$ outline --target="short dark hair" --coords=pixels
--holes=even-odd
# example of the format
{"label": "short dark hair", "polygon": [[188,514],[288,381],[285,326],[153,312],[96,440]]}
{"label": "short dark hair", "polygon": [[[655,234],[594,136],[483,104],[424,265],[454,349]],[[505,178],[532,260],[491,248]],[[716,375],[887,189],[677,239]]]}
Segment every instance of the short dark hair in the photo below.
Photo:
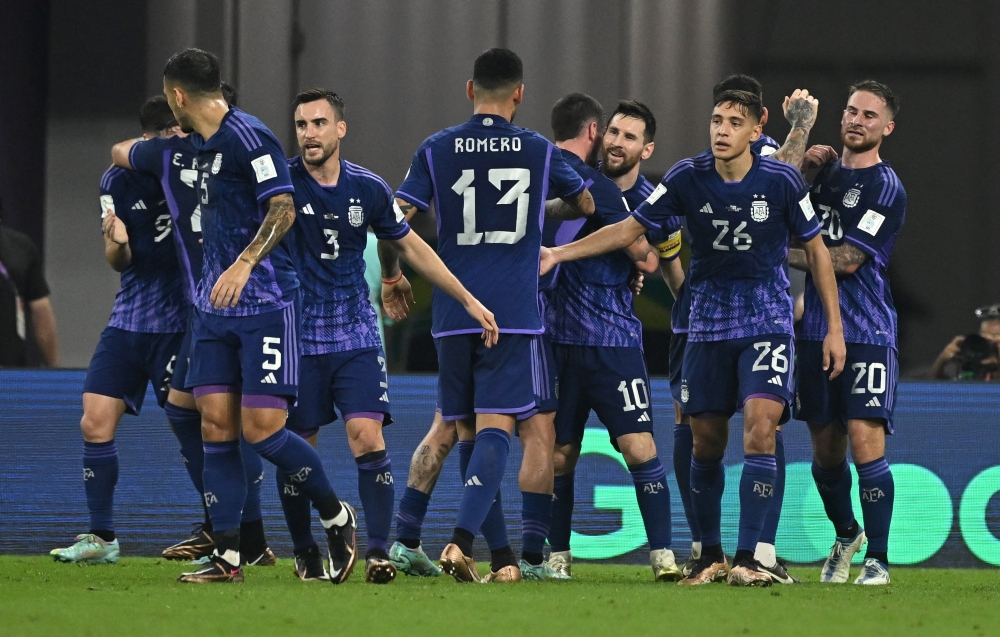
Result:
{"label": "short dark hair", "polygon": [[609,118],[609,123],[616,115],[620,114],[624,116],[642,120],[645,124],[644,135],[644,142],[648,144],[654,139],[656,131],[656,121],[654,116],[650,109],[644,104],[636,100],[621,100]]}
{"label": "short dark hair", "polygon": [[862,91],[871,93],[883,99],[890,112],[890,119],[894,118],[898,112],[900,107],[900,100],[891,90],[887,85],[871,79],[867,79],[856,83],[849,87],[849,98],[856,92]]}
{"label": "short dark hair", "polygon": [[164,77],[170,82],[180,86],[186,91],[196,94],[213,94],[221,91],[221,75],[219,62],[214,54],[195,48],[189,48],[171,56],[164,69]]}
{"label": "short dark hair", "polygon": [[141,127],[144,133],[155,133],[178,125],[176,120],[164,95],[159,95],[148,98],[140,109],[139,118]]}
{"label": "short dark hair", "polygon": [[473,82],[474,86],[488,92],[509,88],[512,90],[522,83],[523,77],[523,64],[518,55],[509,49],[501,48],[491,48],[478,56],[475,60],[473,74]]}
{"label": "short dark hair", "polygon": [[293,110],[297,108],[299,105],[321,100],[326,100],[331,106],[335,112],[338,121],[345,121],[345,106],[344,102],[340,96],[334,92],[323,88],[313,88],[304,90],[297,94],[293,102]]}
{"label": "short dark hair", "polygon": [[557,101],[551,110],[551,125],[555,142],[560,142],[577,137],[592,120],[597,122],[599,131],[603,132],[605,112],[602,106],[594,97],[581,93],[570,93]]}
{"label": "short dark hair", "polygon": [[727,91],[743,91],[752,93],[762,100],[762,85],[757,79],[745,74],[735,74],[727,77],[716,84],[713,88],[713,99],[718,104],[718,99],[721,94]]}
{"label": "short dark hair", "polygon": [[759,122],[763,117],[763,106],[760,97],[751,92],[738,90],[728,90],[723,92],[715,98],[714,106],[719,106],[723,104],[729,104],[736,107],[742,114],[752,116]]}
{"label": "short dark hair", "polygon": [[220,87],[223,97],[229,106],[237,106],[239,94],[236,88],[227,82],[222,80]]}

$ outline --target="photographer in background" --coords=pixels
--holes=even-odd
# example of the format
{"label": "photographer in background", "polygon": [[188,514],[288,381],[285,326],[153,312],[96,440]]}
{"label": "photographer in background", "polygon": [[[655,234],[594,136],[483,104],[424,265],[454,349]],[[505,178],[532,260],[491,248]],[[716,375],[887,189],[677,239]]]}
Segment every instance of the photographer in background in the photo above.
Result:
{"label": "photographer in background", "polygon": [[[53,310],[49,300],[49,289],[46,283],[38,250],[27,235],[2,226],[2,202],[0,202],[0,367],[25,367],[32,363],[38,366],[57,367],[59,363],[58,335]],[[41,361],[34,362],[29,354],[29,340],[32,335],[41,355]]]}
{"label": "photographer in background", "polygon": [[975,315],[980,321],[979,333],[955,337],[943,350],[934,363],[931,374],[933,379],[960,380],[982,380],[987,381],[1000,380],[1000,303],[975,309]]}

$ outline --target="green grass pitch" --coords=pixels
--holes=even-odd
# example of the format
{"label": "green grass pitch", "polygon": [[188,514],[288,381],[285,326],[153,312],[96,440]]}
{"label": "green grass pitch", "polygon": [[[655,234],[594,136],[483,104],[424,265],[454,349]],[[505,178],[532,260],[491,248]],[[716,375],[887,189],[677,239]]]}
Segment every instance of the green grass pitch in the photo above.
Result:
{"label": "green grass pitch", "polygon": [[387,587],[365,584],[360,567],[344,586],[300,582],[293,577],[291,560],[280,560],[278,566],[247,568],[245,584],[185,585],[173,581],[187,566],[162,560],[127,558],[112,566],[83,566],[59,564],[46,557],[0,556],[0,635],[123,636],[183,635],[192,637],[234,635],[450,636],[537,635],[625,637],[659,635],[756,635],[800,637],[867,634],[883,637],[926,635],[1000,635],[1000,575],[994,570],[945,570],[893,568],[893,585],[876,588],[818,584],[818,566],[791,568],[806,584],[765,589],[736,589],[717,584],[693,589],[652,582],[649,567],[575,564],[573,582],[526,582],[516,585],[459,585],[446,576],[430,580],[401,576]]}

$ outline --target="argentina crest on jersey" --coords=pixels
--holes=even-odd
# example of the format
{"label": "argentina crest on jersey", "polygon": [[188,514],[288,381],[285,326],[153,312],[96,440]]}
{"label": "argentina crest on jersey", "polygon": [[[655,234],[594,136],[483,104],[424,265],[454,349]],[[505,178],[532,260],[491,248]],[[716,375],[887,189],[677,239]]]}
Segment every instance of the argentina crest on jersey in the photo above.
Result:
{"label": "argentina crest on jersey", "polygon": [[766,200],[754,200],[751,204],[750,214],[752,219],[757,222],[763,222],[768,218],[769,214],[768,204]]}
{"label": "argentina crest on jersey", "polygon": [[[350,205],[348,209],[348,220],[352,227],[358,227],[362,225],[363,219],[363,210],[362,205]],[[349,201],[353,204],[357,201],[357,204],[361,203],[359,198],[356,200],[352,197]]]}
{"label": "argentina crest on jersey", "polygon": [[221,168],[223,157],[222,153],[216,153],[211,169],[211,174],[218,174]]}
{"label": "argentina crest on jersey", "polygon": [[852,208],[856,206],[860,199],[861,191],[856,188],[851,188],[846,192],[842,202],[844,207],[848,208]]}

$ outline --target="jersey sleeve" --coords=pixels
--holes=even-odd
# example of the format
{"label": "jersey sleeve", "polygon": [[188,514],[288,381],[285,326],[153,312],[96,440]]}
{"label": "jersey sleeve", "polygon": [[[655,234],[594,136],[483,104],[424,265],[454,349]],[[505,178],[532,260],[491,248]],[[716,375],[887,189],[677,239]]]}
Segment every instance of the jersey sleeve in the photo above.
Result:
{"label": "jersey sleeve", "polygon": [[685,214],[678,192],[678,182],[683,176],[684,172],[676,170],[679,166],[675,165],[665,176],[649,196],[631,213],[633,217],[649,230],[658,230],[680,222],[674,218]]}
{"label": "jersey sleeve", "polygon": [[133,169],[139,172],[159,178],[163,177],[163,151],[165,147],[163,138],[153,138],[137,142],[132,146],[129,152],[129,162]]}
{"label": "jersey sleeve", "polygon": [[549,191],[547,199],[575,197],[587,187],[580,176],[565,160],[561,153],[556,147],[552,146],[549,162]]}
{"label": "jersey sleeve", "polygon": [[406,201],[424,211],[429,210],[430,202],[433,197],[433,181],[429,163],[430,146],[422,146],[415,154],[403,183],[396,191],[395,196]]}
{"label": "jersey sleeve", "polygon": [[625,200],[617,186],[602,176],[599,182],[589,179],[584,182],[585,187],[589,189],[594,200],[595,206],[595,215],[601,226],[612,225],[628,217],[630,213]]}
{"label": "jersey sleeve", "polygon": [[894,174],[874,184],[875,190],[868,198],[876,201],[865,201],[866,211],[859,216],[857,222],[845,229],[845,241],[849,242],[873,257],[881,250],[885,243],[893,238],[899,230],[903,222],[906,202],[906,195]]}
{"label": "jersey sleeve", "polygon": [[257,201],[261,202],[281,193],[292,193],[294,189],[284,152],[277,140],[270,136],[258,133],[261,143],[247,152],[245,156],[245,169],[248,175],[253,177]]}
{"label": "jersey sleeve", "polygon": [[790,232],[793,236],[803,241],[808,241],[820,233],[821,225],[810,200],[810,190],[803,182],[797,186],[788,186],[789,198],[786,204],[789,216],[788,220]]}
{"label": "jersey sleeve", "polygon": [[42,263],[37,249],[33,243],[26,243],[25,249],[27,260],[27,267],[25,273],[23,289],[21,293],[23,300],[29,303],[49,296],[50,291],[44,276]]}
{"label": "jersey sleeve", "polygon": [[396,240],[402,238],[409,232],[410,228],[402,212],[394,203],[392,192],[384,182],[373,184],[374,203],[369,223],[376,237],[381,240]]}

